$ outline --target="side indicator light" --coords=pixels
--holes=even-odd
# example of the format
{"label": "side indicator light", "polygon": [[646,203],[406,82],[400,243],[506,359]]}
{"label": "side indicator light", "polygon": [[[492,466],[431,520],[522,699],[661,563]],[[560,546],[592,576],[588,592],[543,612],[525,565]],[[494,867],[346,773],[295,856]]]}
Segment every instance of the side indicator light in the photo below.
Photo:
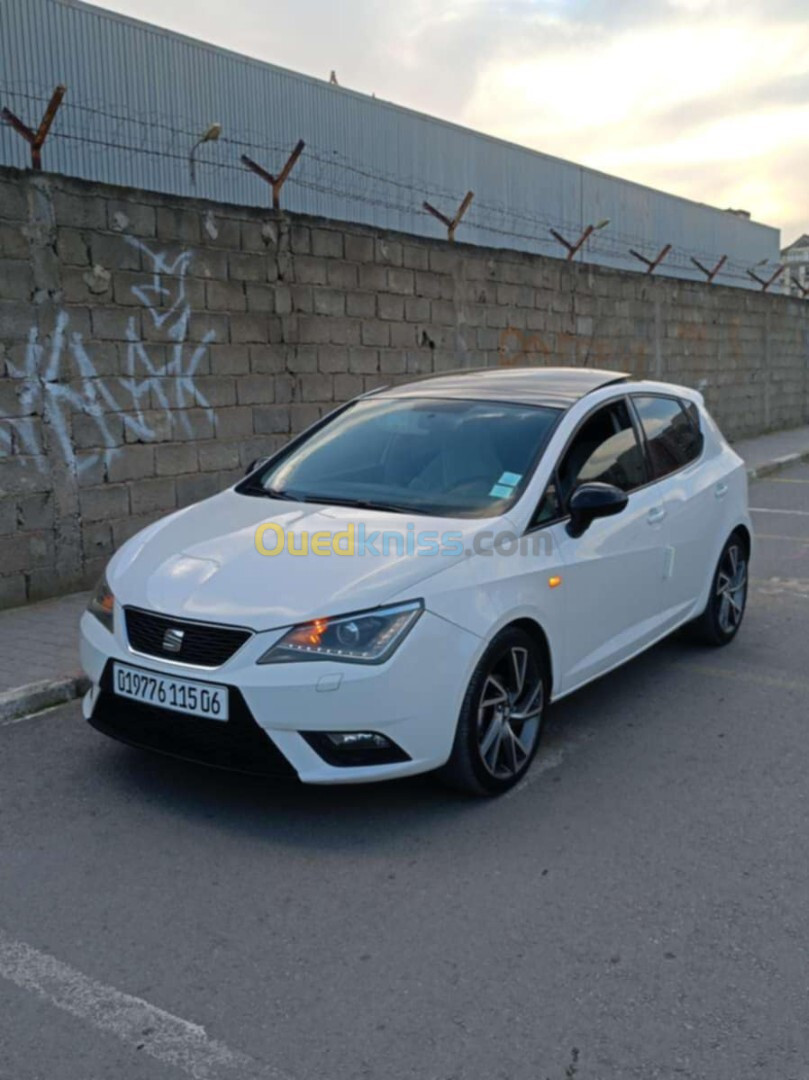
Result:
{"label": "side indicator light", "polygon": [[551,589],[559,587],[562,583],[562,576],[551,576],[548,580],[548,584]]}

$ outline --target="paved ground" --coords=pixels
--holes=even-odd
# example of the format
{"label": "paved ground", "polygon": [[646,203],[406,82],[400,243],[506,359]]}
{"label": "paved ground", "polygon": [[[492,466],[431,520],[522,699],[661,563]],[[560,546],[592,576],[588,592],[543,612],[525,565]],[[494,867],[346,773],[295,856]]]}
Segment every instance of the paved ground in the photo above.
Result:
{"label": "paved ground", "polygon": [[145,755],[107,741],[84,725],[75,704],[0,728],[0,1076],[20,1080],[163,1080],[239,1078],[434,1080],[806,1080],[809,1055],[806,942],[809,938],[809,465],[753,484],[758,549],[747,621],[734,646],[709,652],[674,639],[553,709],[541,755],[524,786],[499,802],[467,801],[422,781],[346,790],[282,789]]}
{"label": "paved ground", "polygon": [[87,603],[87,593],[79,593],[0,612],[0,693],[28,684],[50,679],[63,674],[75,674],[80,670],[76,629],[80,615]]}

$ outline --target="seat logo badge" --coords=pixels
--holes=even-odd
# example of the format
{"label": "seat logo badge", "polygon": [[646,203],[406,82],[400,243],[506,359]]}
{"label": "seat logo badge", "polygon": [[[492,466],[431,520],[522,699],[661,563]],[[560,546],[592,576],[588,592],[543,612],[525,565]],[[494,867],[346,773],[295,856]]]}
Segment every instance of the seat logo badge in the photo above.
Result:
{"label": "seat logo badge", "polygon": [[163,651],[175,654],[180,653],[184,638],[184,631],[174,628],[170,628],[165,631],[162,642]]}

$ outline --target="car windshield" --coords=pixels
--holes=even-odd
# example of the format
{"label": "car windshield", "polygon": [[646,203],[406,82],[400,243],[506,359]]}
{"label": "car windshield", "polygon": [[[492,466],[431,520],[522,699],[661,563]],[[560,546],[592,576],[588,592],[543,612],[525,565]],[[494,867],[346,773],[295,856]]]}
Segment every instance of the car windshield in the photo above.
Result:
{"label": "car windshield", "polygon": [[244,482],[239,489],[242,493],[339,505],[350,505],[440,516],[483,517],[501,515],[521,493],[560,414],[558,409],[509,403],[430,398],[375,397],[356,402]]}

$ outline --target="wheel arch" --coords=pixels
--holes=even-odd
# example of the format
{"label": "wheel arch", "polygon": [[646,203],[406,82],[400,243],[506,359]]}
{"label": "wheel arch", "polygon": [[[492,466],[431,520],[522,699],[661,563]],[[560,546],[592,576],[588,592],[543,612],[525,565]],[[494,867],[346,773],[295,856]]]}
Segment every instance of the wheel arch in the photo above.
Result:
{"label": "wheel arch", "polygon": [[529,617],[523,617],[514,620],[501,628],[501,632],[506,629],[515,628],[521,629],[527,633],[536,641],[542,652],[549,680],[547,699],[550,700],[553,694],[554,680],[553,658],[548,638],[542,626],[535,620]]}

